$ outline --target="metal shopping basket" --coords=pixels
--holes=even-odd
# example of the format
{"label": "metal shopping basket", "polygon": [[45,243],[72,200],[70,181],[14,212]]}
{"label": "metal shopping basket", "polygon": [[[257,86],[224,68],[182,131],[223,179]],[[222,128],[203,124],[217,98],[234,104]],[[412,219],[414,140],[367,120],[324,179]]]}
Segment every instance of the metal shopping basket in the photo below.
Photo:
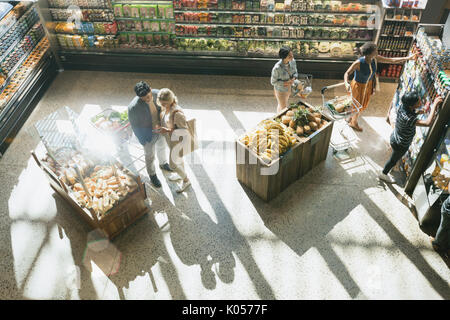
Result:
{"label": "metal shopping basket", "polygon": [[[330,144],[335,153],[339,151],[344,151],[351,148],[352,143],[357,140],[357,136],[345,120],[355,114],[360,112],[362,107],[360,103],[353,96],[350,88],[349,92],[345,89],[345,82],[324,87],[321,90],[323,105],[323,111],[331,118],[335,120],[334,129],[330,140]],[[333,91],[334,97],[330,99],[325,98],[326,93],[331,96],[331,92],[330,89],[334,89]]]}
{"label": "metal shopping basket", "polygon": [[292,96],[297,96],[306,99],[308,96],[312,91],[312,75],[310,74],[298,74],[298,78],[296,79],[292,85]]}

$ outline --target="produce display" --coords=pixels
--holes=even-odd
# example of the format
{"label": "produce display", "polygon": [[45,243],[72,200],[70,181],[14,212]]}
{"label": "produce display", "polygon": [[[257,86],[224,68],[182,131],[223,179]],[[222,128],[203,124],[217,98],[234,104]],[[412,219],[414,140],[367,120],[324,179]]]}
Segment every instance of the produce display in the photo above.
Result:
{"label": "produce display", "polygon": [[285,114],[279,118],[276,118],[275,121],[278,121],[292,129],[298,136],[302,136],[307,137],[316,131],[321,129],[321,128],[328,123],[323,117],[318,109],[310,108],[300,103],[296,104],[294,103],[290,105],[289,110]]}
{"label": "produce display", "polygon": [[270,164],[272,161],[277,159],[285,153],[298,142],[293,130],[293,129],[283,124],[273,120],[264,120],[252,131],[244,135],[239,140],[249,148],[263,160],[266,164]]}
{"label": "produce display", "polygon": [[49,50],[50,46],[47,37],[44,37],[41,41],[33,50],[23,63],[19,66],[15,73],[13,74],[5,88],[0,94],[0,112],[8,102],[18,91],[23,83],[41,61],[45,53]]}
{"label": "produce display", "polygon": [[68,151],[63,149],[63,152],[56,151],[54,157],[48,155],[42,160],[69,189],[69,194],[75,198],[78,204],[83,208],[92,209],[96,214],[98,219],[105,217],[112,208],[138,189],[138,185],[133,174],[127,169],[117,162],[113,164],[97,164],[77,151],[72,150]]}

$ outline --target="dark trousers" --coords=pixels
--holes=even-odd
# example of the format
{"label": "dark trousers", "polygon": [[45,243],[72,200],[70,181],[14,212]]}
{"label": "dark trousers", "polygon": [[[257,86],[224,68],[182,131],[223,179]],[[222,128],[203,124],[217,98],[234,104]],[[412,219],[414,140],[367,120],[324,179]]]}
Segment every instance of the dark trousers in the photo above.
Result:
{"label": "dark trousers", "polygon": [[390,158],[386,163],[383,170],[383,174],[388,174],[393,167],[394,167],[398,160],[400,160],[407,151],[409,149],[398,145],[393,139],[392,135],[390,139],[390,144],[392,148],[392,153]]}
{"label": "dark trousers", "polygon": [[450,250],[450,195],[444,202],[441,208],[441,218],[440,225],[438,229],[433,243],[443,250]]}

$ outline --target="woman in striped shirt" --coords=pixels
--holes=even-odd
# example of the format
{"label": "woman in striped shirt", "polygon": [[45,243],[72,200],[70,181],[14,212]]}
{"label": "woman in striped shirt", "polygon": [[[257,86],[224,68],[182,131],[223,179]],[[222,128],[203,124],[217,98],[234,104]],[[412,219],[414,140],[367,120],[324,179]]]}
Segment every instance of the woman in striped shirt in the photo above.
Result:
{"label": "woman in striped shirt", "polygon": [[410,145],[412,142],[416,132],[416,126],[430,126],[433,121],[438,105],[443,101],[441,97],[437,97],[434,101],[429,114],[426,120],[419,120],[416,116],[425,112],[415,110],[421,107],[421,101],[417,92],[415,91],[404,93],[397,114],[397,118],[394,130],[390,138],[390,144],[392,148],[392,153],[390,158],[385,165],[383,170],[379,175],[379,179],[389,183],[395,183],[394,178],[389,173],[390,171],[408,150]]}

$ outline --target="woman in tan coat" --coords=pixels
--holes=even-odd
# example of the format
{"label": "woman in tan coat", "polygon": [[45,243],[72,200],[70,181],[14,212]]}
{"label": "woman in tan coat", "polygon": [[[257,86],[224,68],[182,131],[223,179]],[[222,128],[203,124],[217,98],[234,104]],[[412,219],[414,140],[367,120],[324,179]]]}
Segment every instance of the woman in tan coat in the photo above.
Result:
{"label": "woman in tan coat", "polygon": [[180,149],[174,147],[182,142],[172,141],[172,135],[175,130],[180,129],[188,129],[186,118],[182,109],[178,104],[177,98],[171,90],[167,88],[164,88],[159,91],[157,98],[158,104],[162,107],[161,114],[161,128],[158,129],[158,132],[163,133],[165,137],[170,150],[170,156],[169,166],[175,172],[168,177],[169,180],[174,181],[183,180],[182,185],[177,190],[178,194],[182,192],[192,184],[187,177],[184,166],[183,158],[173,152]]}

